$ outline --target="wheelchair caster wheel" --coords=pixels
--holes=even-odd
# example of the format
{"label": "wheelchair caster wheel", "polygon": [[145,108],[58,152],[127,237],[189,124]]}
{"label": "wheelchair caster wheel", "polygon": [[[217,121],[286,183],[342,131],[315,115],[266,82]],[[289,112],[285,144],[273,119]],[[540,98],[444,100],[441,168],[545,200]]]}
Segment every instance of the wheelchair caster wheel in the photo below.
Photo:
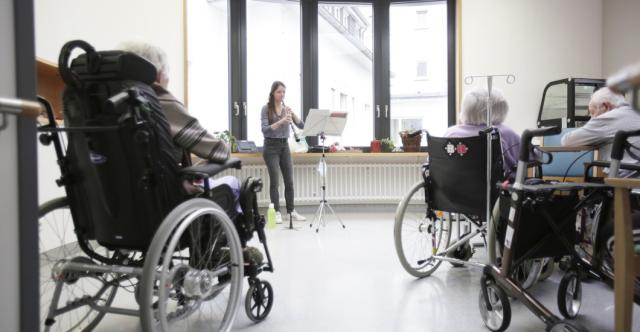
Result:
{"label": "wheelchair caster wheel", "polygon": [[570,322],[563,320],[551,326],[550,330],[548,331],[553,332],[586,332],[587,330],[581,326],[578,325],[574,322]]}
{"label": "wheelchair caster wheel", "polygon": [[259,322],[265,319],[270,312],[273,304],[273,289],[269,282],[256,279],[251,285],[246,295],[245,302],[245,310],[248,318],[254,322]]}
{"label": "wheelchair caster wheel", "polygon": [[581,282],[578,274],[576,270],[571,270],[565,274],[560,283],[558,291],[557,301],[560,313],[566,318],[572,319],[577,316],[581,305]]}
{"label": "wheelchair caster wheel", "polygon": [[[511,317],[511,310],[509,300],[504,290],[498,286],[492,281],[490,281],[483,285],[479,295],[479,307],[482,319],[486,327],[490,330],[496,332],[503,331],[507,329],[510,323]],[[485,299],[485,292],[487,297]]]}
{"label": "wheelchair caster wheel", "polygon": [[[466,243],[458,247],[452,252],[446,255],[449,257],[455,258],[460,260],[467,261],[472,257],[474,252],[473,249],[468,241]],[[463,264],[450,262],[450,264],[454,267],[461,267],[465,265]]]}

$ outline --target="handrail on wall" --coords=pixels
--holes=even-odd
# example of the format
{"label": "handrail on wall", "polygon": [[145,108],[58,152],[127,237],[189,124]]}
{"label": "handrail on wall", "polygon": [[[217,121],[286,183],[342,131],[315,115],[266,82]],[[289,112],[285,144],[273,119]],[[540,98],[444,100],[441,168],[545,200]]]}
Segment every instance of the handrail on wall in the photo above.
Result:
{"label": "handrail on wall", "polygon": [[19,99],[0,97],[0,112],[1,116],[0,123],[0,131],[5,129],[7,126],[7,114],[14,114],[32,118],[38,117],[44,109],[41,104],[37,102]]}

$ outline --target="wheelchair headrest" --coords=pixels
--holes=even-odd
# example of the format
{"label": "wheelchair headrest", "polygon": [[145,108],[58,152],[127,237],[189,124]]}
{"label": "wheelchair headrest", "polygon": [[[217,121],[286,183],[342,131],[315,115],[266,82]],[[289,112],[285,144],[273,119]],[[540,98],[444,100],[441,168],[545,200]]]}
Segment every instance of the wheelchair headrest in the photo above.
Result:
{"label": "wheelchair headrest", "polygon": [[[89,44],[81,40],[74,40],[65,44],[62,48],[58,63],[60,74],[66,85],[74,87],[80,86],[82,81],[127,80],[137,81],[147,84],[153,83],[157,77],[157,72],[155,66],[147,60],[135,54],[129,52],[113,50],[114,51],[97,51]],[[72,51],[77,48],[80,48],[86,52],[80,55],[72,61],[70,67],[68,62]]]}

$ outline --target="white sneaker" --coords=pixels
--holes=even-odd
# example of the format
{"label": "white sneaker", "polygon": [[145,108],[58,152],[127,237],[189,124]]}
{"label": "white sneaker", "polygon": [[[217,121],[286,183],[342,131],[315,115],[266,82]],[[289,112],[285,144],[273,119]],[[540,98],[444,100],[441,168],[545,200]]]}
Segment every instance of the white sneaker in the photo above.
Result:
{"label": "white sneaker", "polygon": [[282,224],[283,222],[282,216],[280,212],[276,212],[276,224]]}
{"label": "white sneaker", "polygon": [[305,221],[307,220],[306,217],[303,216],[298,213],[295,210],[291,212],[289,216],[294,220],[297,221]]}

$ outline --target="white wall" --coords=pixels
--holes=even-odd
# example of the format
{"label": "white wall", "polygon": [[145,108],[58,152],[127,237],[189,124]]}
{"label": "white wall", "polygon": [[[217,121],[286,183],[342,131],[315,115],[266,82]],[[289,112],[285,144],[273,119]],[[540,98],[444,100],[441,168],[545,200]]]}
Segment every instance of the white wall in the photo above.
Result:
{"label": "white wall", "polygon": [[[0,166],[0,202],[2,202],[2,220],[0,228],[0,243],[2,243],[2,250],[0,250],[0,281],[0,295],[0,322],[3,331],[19,331],[19,302],[18,229],[18,204],[17,195],[18,191],[17,178],[17,139],[16,116],[9,117],[9,126],[4,130],[0,131],[0,154],[4,159]],[[13,1],[0,1],[0,46],[0,72],[0,97],[15,97],[16,93],[15,81],[16,81],[15,73]]]}
{"label": "white wall", "polygon": [[100,1],[96,0],[35,0],[36,55],[56,63],[60,49],[65,42],[75,39],[83,39],[99,50],[112,49],[124,40],[142,40],[158,46],[166,51],[169,63],[171,80],[169,88],[179,99],[183,97],[184,64],[183,43],[183,2],[179,0],[137,0],[133,1],[121,0]]}
{"label": "white wall", "polygon": [[[508,85],[499,79],[494,86],[503,90],[510,104],[510,112],[505,123],[518,131],[535,126],[544,86],[550,81],[568,77],[600,78],[602,74],[602,0],[463,0],[462,5],[462,75],[511,74],[516,76],[516,84]],[[473,86],[486,86],[486,81],[476,82]],[[469,90],[469,86],[463,85],[463,90]]]}
{"label": "white wall", "polygon": [[[36,56],[57,63],[58,55],[63,44],[74,39],[82,39],[90,43],[98,50],[114,49],[121,41],[132,40],[145,41],[164,49],[167,54],[170,70],[170,89],[178,99],[183,99],[184,92],[183,11],[182,0],[137,0],[133,1],[119,0],[102,1],[92,0],[34,0]],[[54,182],[60,175],[55,159],[55,154],[52,146],[45,147],[38,143],[39,204],[64,194],[64,190],[56,186]]]}
{"label": "white wall", "polygon": [[606,77],[631,64],[640,63],[640,41],[637,36],[640,35],[640,20],[637,18],[640,13],[640,1],[636,0],[607,0],[603,2],[603,51],[602,56],[603,60],[602,73]]}

